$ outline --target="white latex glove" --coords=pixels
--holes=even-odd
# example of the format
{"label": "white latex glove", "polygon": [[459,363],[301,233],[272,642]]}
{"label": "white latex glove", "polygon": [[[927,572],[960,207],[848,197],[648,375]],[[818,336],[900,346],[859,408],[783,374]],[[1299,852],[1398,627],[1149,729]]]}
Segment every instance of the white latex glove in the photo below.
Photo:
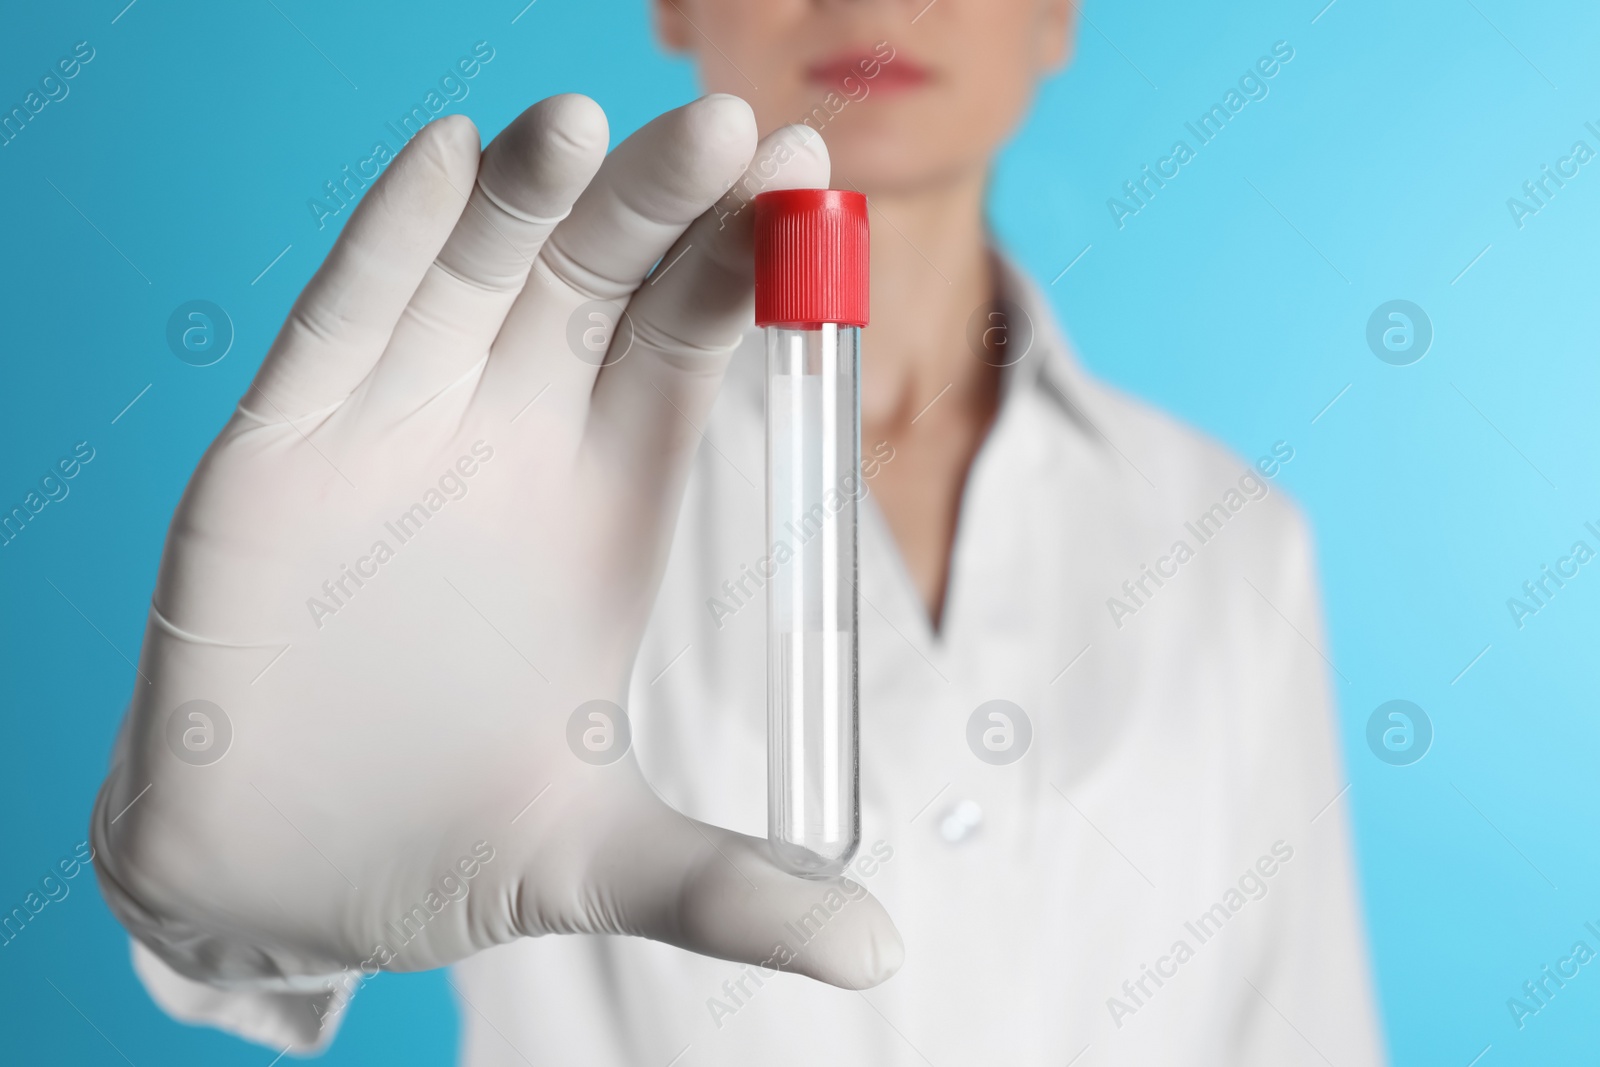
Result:
{"label": "white latex glove", "polygon": [[[704,417],[752,310],[749,196],[765,188],[826,186],[829,166],[821,139],[801,126],[777,132],[758,147],[751,110],[734,96],[710,96],[658,118],[606,156],[607,125],[596,103],[563,95],[531,107],[480,155],[476,128],[461,116],[437,120],[412,141],[370,191],[294,308],[239,409],[202,459],[173,520],[149,617],[136,693],[92,819],[97,871],[112,909],[140,941],[180,975],[243,994],[320,989],[338,972],[435,968],[522,936],[572,932],[636,934],[733,961],[769,963],[844,987],[870,987],[898,969],[903,947],[888,914],[857,885],[799,880],[774,867],[765,842],[693,821],[664,804],[641,776],[631,751],[611,764],[586,763],[569,743],[569,719],[588,700],[624,701]],[[626,302],[633,335],[619,329],[605,369],[575,355],[595,321],[575,312],[592,299]],[[790,924],[822,902],[832,917],[795,959],[772,959]],[[208,721],[176,709],[198,699],[223,709]]]}

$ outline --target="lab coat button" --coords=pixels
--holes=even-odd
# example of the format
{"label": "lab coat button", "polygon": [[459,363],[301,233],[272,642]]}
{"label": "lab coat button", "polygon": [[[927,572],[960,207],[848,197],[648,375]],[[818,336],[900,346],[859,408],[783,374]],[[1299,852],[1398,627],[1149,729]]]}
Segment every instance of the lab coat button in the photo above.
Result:
{"label": "lab coat button", "polygon": [[969,799],[960,802],[946,812],[937,824],[939,835],[948,843],[953,845],[961,843],[975,833],[982,821],[982,809],[976,802]]}

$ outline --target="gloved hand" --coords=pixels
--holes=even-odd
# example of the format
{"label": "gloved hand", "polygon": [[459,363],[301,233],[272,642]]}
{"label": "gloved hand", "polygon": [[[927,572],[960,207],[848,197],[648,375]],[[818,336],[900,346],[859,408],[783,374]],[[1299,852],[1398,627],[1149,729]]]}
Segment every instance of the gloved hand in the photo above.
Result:
{"label": "gloved hand", "polygon": [[[829,165],[820,137],[798,126],[757,143],[752,112],[737,97],[711,96],[659,117],[606,156],[606,119],[587,97],[556,96],[530,108],[480,155],[476,129],[463,117],[442,118],[417,135],[370,191],[293,310],[236,413],[203,457],[172,522],[146,632],[135,695],[92,820],[98,872],[113,911],[169,968],[218,988],[316,990],[339,971],[434,968],[522,936],[572,932],[636,934],[738,962],[770,962],[784,926],[842,887],[793,878],[773,865],[765,842],[693,821],[664,804],[641,776],[632,754],[599,763],[608,724],[579,707],[597,699],[623,704],[703,420],[752,309],[749,197],[761,189],[826,185]],[[892,975],[903,955],[898,933],[877,901],[849,885],[851,900],[785,968],[845,987],[868,987]],[[601,368],[605,321],[583,306],[594,299],[626,304],[631,330],[619,327]]]}

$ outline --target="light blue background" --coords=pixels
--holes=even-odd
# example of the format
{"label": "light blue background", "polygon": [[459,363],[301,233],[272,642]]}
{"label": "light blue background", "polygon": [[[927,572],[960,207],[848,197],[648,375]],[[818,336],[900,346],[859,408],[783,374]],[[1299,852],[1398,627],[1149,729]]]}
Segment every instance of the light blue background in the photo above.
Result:
{"label": "light blue background", "polygon": [[[1091,247],[1048,291],[1090,369],[1255,456],[1283,438],[1298,450],[1280,480],[1308,509],[1318,530],[1353,814],[1384,1023],[1396,1063],[1552,1064],[1595,1055],[1600,967],[1589,967],[1519,1033],[1505,1002],[1600,919],[1595,707],[1600,564],[1591,564],[1519,632],[1504,602],[1600,522],[1595,439],[1600,161],[1592,162],[1520,230],[1505,201],[1600,123],[1600,9],[1578,0],[1336,0],[1191,4],[1089,2],[1073,67],[1049,83],[994,182],[994,222],[1010,248],[1044,284]],[[90,440],[97,457],[0,557],[4,596],[0,910],[9,910],[80,839],[127,693],[167,521],[196,459],[243,391],[293,297],[328,249],[336,228],[318,231],[305,202],[481,39],[497,50],[461,106],[489,136],[529,103],[554,91],[581,90],[602,102],[618,136],[697,93],[688,67],[655,52],[641,0],[542,0],[463,4],[173,3],[100,0],[8,6],[0,39],[0,105],[9,110],[75,41],[90,40],[97,56],[0,156],[5,251],[0,300],[0,505],[8,510],[75,441]],[[0,953],[0,1060],[89,1064],[135,1063],[267,1064],[272,1053],[162,1017],[131,975],[125,939],[86,875]],[[326,1063],[441,1063],[453,1057],[457,1027],[447,986],[438,974],[377,979],[358,999]],[[1296,56],[1230,127],[1119,232],[1104,203],[1280,39]],[[183,365],[164,346],[168,313],[192,297],[224,305],[238,329],[232,353],[209,369]],[[1416,701],[1434,720],[1434,749],[1413,767],[1387,766],[1365,747],[1366,716],[1392,697]],[[1368,313],[1393,297],[1417,301],[1435,324],[1433,350],[1409,368],[1380,363],[1363,341]]]}

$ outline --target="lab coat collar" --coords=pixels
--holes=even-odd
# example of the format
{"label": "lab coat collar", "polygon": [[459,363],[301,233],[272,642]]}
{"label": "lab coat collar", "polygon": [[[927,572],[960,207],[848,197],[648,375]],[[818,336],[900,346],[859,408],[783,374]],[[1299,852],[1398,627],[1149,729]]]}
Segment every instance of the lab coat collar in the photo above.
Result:
{"label": "lab coat collar", "polygon": [[[999,299],[1009,304],[1008,313],[1022,312],[1028,346],[1017,361],[1002,371],[1002,406],[1016,396],[1035,390],[1045,396],[1062,411],[1077,429],[1094,438],[1103,438],[1089,414],[1094,389],[1079,365],[1060,328],[1052,307],[1034,281],[1002,252],[995,249],[992,253]],[[1014,323],[1010,328],[1016,336],[1017,327]]]}
{"label": "lab coat collar", "polygon": [[[1064,413],[1075,428],[1093,438],[1102,438],[1091,416],[1094,386],[1080,368],[1059,327],[1052,307],[1034,282],[1001,251],[991,250],[995,271],[998,298],[1025,317],[1024,331],[1031,336],[1021,357],[1002,371],[1002,405],[1030,391],[1039,391]],[[728,369],[726,388],[737,392],[746,402],[760,408],[763,404],[765,346],[762,331],[754,327],[746,333]],[[1016,331],[1016,323],[1007,327]]]}

